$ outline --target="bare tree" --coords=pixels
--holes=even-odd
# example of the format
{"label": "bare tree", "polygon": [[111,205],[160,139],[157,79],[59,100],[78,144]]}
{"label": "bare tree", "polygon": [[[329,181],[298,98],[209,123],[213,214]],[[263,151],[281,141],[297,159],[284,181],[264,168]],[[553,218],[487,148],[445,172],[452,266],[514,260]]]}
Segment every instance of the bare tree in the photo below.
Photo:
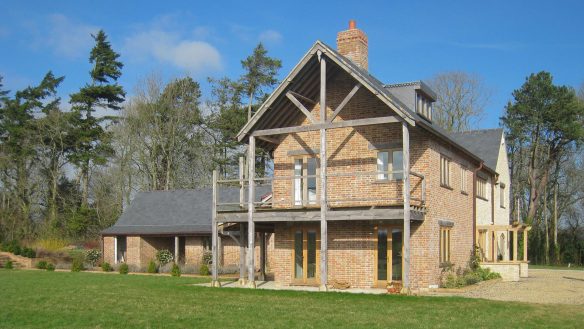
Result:
{"label": "bare tree", "polygon": [[482,119],[483,113],[490,100],[491,95],[491,91],[484,83],[482,78],[476,74],[472,74],[461,71],[452,71],[437,74],[431,78],[428,82],[432,89],[437,93],[438,99],[434,105],[433,116],[433,121],[438,125],[448,131],[455,132],[466,131],[472,129],[478,125]]}

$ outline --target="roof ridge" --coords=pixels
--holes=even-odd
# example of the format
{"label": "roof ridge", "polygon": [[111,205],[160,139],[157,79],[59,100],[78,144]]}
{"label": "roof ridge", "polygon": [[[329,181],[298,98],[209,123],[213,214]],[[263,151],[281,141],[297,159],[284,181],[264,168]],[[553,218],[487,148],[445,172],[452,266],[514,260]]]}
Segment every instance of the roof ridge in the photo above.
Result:
{"label": "roof ridge", "polygon": [[504,129],[502,128],[487,128],[483,129],[478,129],[470,130],[459,132],[453,132],[450,134],[466,134],[480,132],[499,131],[504,131]]}

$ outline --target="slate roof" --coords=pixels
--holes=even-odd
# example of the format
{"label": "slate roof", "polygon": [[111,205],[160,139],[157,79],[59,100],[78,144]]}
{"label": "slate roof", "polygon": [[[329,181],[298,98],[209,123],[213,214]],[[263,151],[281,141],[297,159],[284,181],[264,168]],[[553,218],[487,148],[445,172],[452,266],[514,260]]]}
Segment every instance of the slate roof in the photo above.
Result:
{"label": "slate roof", "polygon": [[[128,208],[123,213],[114,225],[102,231],[102,235],[160,235],[211,234],[211,228],[212,188],[204,189],[139,192]],[[218,197],[219,202],[239,202],[239,188],[221,188]],[[258,201],[262,195],[272,192],[270,186],[257,186],[256,191]]]}
{"label": "slate roof", "polygon": [[490,129],[476,130],[459,133],[450,133],[451,137],[464,147],[482,158],[485,164],[492,169],[496,169],[503,133],[503,129],[497,128],[499,129]]}

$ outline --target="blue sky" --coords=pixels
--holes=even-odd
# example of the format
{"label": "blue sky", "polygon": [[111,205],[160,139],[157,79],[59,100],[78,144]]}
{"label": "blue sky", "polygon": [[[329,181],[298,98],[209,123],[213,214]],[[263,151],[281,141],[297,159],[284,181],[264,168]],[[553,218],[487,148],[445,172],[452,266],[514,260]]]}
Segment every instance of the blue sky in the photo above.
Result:
{"label": "blue sky", "polygon": [[481,127],[495,127],[505,105],[511,98],[511,92],[520,86],[530,73],[546,70],[553,74],[556,83],[579,87],[584,81],[584,1],[363,1],[344,4],[340,1],[245,1],[230,3],[219,1],[21,1],[3,0],[0,12],[0,72],[8,89],[16,90],[38,82],[48,70],[66,77],[59,94],[65,99],[87,81],[90,68],[86,58],[93,43],[89,34],[101,28],[105,30],[125,65],[121,82],[131,96],[138,80],[154,72],[168,79],[189,74],[201,82],[204,92],[209,92],[205,77],[238,77],[241,73],[240,60],[249,54],[258,42],[263,41],[270,54],[284,61],[280,76],[284,77],[317,38],[334,47],[337,32],[346,29],[349,19],[355,19],[358,26],[369,35],[369,71],[382,81],[389,83],[427,79],[438,72],[461,70],[481,75],[493,93]]}

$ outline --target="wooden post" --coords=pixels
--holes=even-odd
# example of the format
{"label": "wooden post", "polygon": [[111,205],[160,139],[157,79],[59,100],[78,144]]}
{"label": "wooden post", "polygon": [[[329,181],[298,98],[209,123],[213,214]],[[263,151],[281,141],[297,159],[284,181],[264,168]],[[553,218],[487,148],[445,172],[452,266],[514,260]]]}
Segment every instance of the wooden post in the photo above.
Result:
{"label": "wooden post", "polygon": [[517,261],[518,259],[517,251],[518,251],[518,231],[516,228],[513,232],[513,261]]}
{"label": "wooden post", "polygon": [[523,253],[524,259],[523,259],[526,263],[528,260],[528,256],[527,252],[528,250],[527,246],[528,240],[527,236],[528,234],[528,230],[524,229],[523,232]]}
{"label": "wooden post", "polygon": [[176,236],[174,238],[174,260],[176,264],[179,264],[179,255],[180,257],[179,249],[180,247],[179,238],[180,237]]}
{"label": "wooden post", "polygon": [[246,250],[245,227],[245,223],[240,223],[240,228],[239,233],[240,231],[239,246],[239,282],[237,282],[241,285],[245,285],[246,283]]}
{"label": "wooden post", "polygon": [[264,281],[266,280],[266,275],[265,277],[266,269],[266,234],[265,232],[261,232],[260,234],[259,232],[260,244],[260,275],[259,280]]}
{"label": "wooden post", "polygon": [[218,248],[217,244],[218,238],[218,231],[216,219],[217,203],[217,181],[218,175],[217,170],[214,170],[212,178],[212,219],[211,217],[212,225],[212,286],[217,287],[221,287],[220,283],[218,279]]}
{"label": "wooden post", "polygon": [[403,191],[404,205],[403,203],[404,211],[403,234],[403,286],[404,292],[408,293],[410,288],[410,170],[409,135],[408,127],[406,122],[402,122],[402,135],[403,173]]}
{"label": "wooden post", "polygon": [[495,262],[495,264],[498,260],[497,243],[496,235],[496,231],[494,229],[492,232],[492,244],[493,262]]}
{"label": "wooden post", "polygon": [[240,190],[240,207],[243,208],[245,204],[245,187],[244,183],[245,171],[245,162],[244,157],[239,157],[239,170]]}
{"label": "wooden post", "polygon": [[[326,215],[327,211],[327,174],[326,129],[320,129],[320,179],[321,181],[320,196],[321,229],[320,227],[321,239],[320,264],[320,291],[327,291],[327,279],[328,273],[327,269],[328,261],[328,231]],[[326,60],[319,52],[320,66],[320,121],[324,124],[326,121]]]}
{"label": "wooden post", "polygon": [[254,180],[255,176],[255,136],[249,136],[248,157],[248,227],[248,250],[247,254],[248,268],[248,280],[247,285],[251,288],[255,288],[255,237],[255,226],[253,220],[255,193],[255,184]]}
{"label": "wooden post", "polygon": [[117,264],[118,262],[118,238],[116,235],[114,238],[114,264]]}

